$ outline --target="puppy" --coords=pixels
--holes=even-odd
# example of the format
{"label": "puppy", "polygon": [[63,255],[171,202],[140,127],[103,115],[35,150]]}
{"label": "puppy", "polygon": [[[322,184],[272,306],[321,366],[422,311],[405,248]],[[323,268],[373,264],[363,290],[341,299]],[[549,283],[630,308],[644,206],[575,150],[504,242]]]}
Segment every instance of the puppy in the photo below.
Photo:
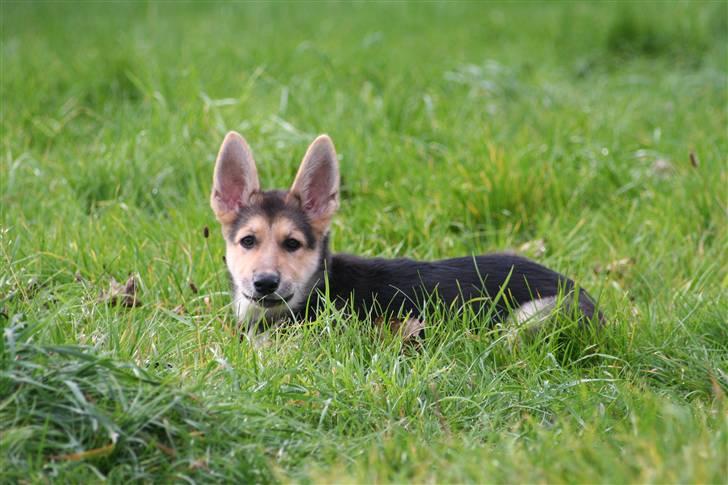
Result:
{"label": "puppy", "polygon": [[226,262],[230,277],[235,311],[240,322],[253,330],[288,319],[314,318],[326,299],[372,321],[389,321],[407,336],[420,333],[424,327],[422,317],[428,305],[439,304],[449,308],[461,308],[466,304],[495,322],[511,319],[518,323],[542,318],[563,300],[567,308],[576,311],[586,320],[602,320],[591,297],[570,279],[529,259],[511,254],[490,254],[424,262],[407,259],[364,258],[346,254],[330,254],[328,245],[329,227],[339,204],[339,168],[333,143],[328,136],[322,135],[315,139],[306,152],[290,190],[261,191],[255,162],[248,144],[238,133],[229,132],[223,141],[216,160],[210,204],[221,226],[226,246]]}

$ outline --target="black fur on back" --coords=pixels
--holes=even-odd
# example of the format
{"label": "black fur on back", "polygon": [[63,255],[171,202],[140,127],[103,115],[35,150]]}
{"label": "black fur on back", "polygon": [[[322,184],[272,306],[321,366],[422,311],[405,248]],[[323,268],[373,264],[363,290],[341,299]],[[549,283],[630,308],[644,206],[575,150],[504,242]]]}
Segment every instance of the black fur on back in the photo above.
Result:
{"label": "black fur on back", "polygon": [[[345,254],[335,254],[325,262],[329,298],[340,303],[353,303],[354,309],[360,317],[370,316],[374,318],[387,314],[420,316],[427,303],[435,302],[447,305],[468,303],[475,306],[477,311],[490,308],[495,298],[495,312],[492,316],[496,321],[504,318],[510,310],[530,301],[542,298],[573,294],[577,287],[572,280],[529,259],[511,254],[493,254],[455,258],[430,262],[421,262],[408,259],[368,259]],[[595,305],[587,293],[579,289],[577,300],[579,310],[584,317],[591,320],[595,315]],[[326,284],[320,281],[316,288],[322,293]]]}

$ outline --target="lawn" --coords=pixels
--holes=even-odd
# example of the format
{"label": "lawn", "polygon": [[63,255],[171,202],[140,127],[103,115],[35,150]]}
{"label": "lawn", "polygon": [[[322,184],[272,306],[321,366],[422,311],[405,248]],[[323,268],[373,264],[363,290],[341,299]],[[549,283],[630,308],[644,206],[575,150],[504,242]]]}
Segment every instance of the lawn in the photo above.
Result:
{"label": "lawn", "polygon": [[[172,481],[303,482],[667,482],[728,483],[728,6],[725,2],[555,3],[133,3],[5,2],[1,8],[0,261],[0,482]],[[227,130],[239,130],[251,143],[264,187],[287,187],[306,149],[317,133],[329,133],[339,152],[342,177],[342,207],[332,227],[332,249],[365,255],[430,259],[506,250],[519,252],[573,277],[596,297],[610,323],[597,332],[556,321],[549,331],[513,344],[508,330],[466,317],[430,315],[427,338],[416,348],[332,308],[316,321],[281,328],[264,347],[239,338],[231,312],[221,236],[208,202],[216,151]],[[123,284],[132,277],[136,300],[111,296],[113,280]]]}

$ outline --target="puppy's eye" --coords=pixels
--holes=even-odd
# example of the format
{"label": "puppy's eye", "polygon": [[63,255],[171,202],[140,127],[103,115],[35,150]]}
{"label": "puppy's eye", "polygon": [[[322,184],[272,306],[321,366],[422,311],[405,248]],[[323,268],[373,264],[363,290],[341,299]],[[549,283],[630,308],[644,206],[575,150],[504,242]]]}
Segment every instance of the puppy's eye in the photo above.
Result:
{"label": "puppy's eye", "polygon": [[298,250],[302,245],[298,240],[291,238],[287,238],[284,242],[283,244],[286,249],[291,252]]}
{"label": "puppy's eye", "polygon": [[255,244],[256,240],[254,236],[250,235],[243,237],[240,241],[241,246],[244,248],[248,249],[252,248]]}

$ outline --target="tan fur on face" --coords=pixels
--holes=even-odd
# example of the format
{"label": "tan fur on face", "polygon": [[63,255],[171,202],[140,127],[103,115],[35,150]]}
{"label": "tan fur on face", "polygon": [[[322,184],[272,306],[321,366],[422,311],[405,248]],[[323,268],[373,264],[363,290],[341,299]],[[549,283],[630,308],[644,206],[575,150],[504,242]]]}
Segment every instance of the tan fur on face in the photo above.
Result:
{"label": "tan fur on face", "polygon": [[[229,269],[238,288],[248,295],[253,295],[253,276],[259,273],[275,272],[280,274],[281,281],[278,293],[283,297],[294,296],[288,305],[295,306],[308,296],[308,284],[319,265],[319,248],[307,248],[305,236],[290,219],[281,216],[269,222],[264,216],[254,216],[236,231],[234,240],[227,242],[227,253],[226,258]],[[285,249],[283,242],[289,238],[294,238],[303,244],[299,249],[292,252]],[[250,249],[243,248],[238,242],[249,234],[256,237],[256,245]]]}

